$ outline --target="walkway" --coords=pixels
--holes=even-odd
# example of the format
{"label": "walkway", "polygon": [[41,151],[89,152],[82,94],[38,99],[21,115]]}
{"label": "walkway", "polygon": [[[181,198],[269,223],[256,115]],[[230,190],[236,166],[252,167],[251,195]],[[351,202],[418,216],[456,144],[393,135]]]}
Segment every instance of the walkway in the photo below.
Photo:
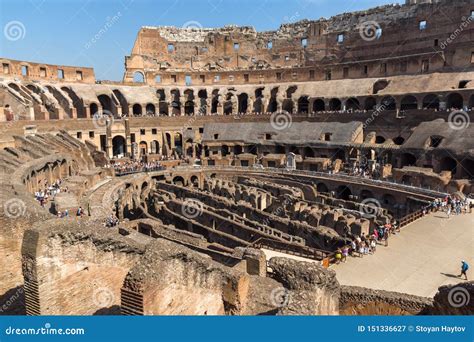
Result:
{"label": "walkway", "polygon": [[401,233],[391,237],[389,241],[389,248],[379,245],[376,254],[358,258],[348,258],[348,262],[330,267],[336,271],[339,282],[344,285],[351,285],[406,293],[423,296],[430,297],[435,295],[439,286],[458,283],[463,280],[454,277],[460,273],[461,260],[466,260],[471,267],[467,274],[470,280],[474,280],[474,214],[467,214],[453,217],[447,220],[445,213],[435,213],[403,228]]}

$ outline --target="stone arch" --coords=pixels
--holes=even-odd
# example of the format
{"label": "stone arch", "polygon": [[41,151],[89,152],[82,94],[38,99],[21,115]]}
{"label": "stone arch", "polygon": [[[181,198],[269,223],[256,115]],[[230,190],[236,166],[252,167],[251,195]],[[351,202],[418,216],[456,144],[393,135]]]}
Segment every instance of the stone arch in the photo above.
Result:
{"label": "stone arch", "polygon": [[90,113],[91,117],[96,116],[94,115],[99,115],[99,108],[97,103],[93,102],[92,101],[89,105]]}
{"label": "stone arch", "polygon": [[134,104],[132,110],[134,116],[141,116],[142,114],[142,106],[139,104]]}
{"label": "stone arch", "polygon": [[[97,96],[102,108],[102,113],[105,115],[110,115],[115,117],[117,113],[115,106],[113,106],[113,102],[110,96],[105,94],[102,94]],[[93,115],[92,111],[90,115]]]}
{"label": "stone arch", "polygon": [[144,156],[148,154],[148,145],[146,141],[140,141],[139,146],[139,154],[142,156]]}
{"label": "stone arch", "polygon": [[60,89],[67,93],[73,104],[73,106],[76,110],[77,116],[77,118],[86,118],[86,114],[83,100],[80,98],[78,96],[71,88],[67,87],[63,87]]}
{"label": "stone arch", "polygon": [[313,103],[313,108],[311,109],[315,112],[321,112],[325,111],[325,104],[324,100],[320,99],[316,99]]}
{"label": "stone arch", "polygon": [[190,178],[190,183],[191,183],[193,187],[199,187],[199,177],[195,175],[192,175]]}
{"label": "stone arch", "polygon": [[198,91],[199,105],[199,115],[204,116],[202,115],[207,115],[208,108],[207,103],[208,94],[206,89],[202,89]]}
{"label": "stone arch", "polygon": [[373,110],[375,110],[377,106],[377,102],[375,98],[373,97],[367,97],[365,100],[364,105],[364,109],[368,111]]}
{"label": "stone arch", "polygon": [[331,98],[329,102],[329,110],[332,111],[340,111],[342,108],[342,103],[340,99],[336,98]]}
{"label": "stone arch", "polygon": [[298,100],[298,113],[303,114],[308,114],[309,112],[309,100],[308,96],[301,96]]}
{"label": "stone arch", "polygon": [[181,114],[181,108],[180,93],[179,89],[174,89],[172,90],[171,91],[171,101],[172,113],[170,113],[174,116],[180,116]]}
{"label": "stone arch", "polygon": [[125,97],[120,90],[114,88],[113,93],[119,102],[122,109],[122,115],[128,116],[129,114],[129,106],[128,102]]}
{"label": "stone arch", "polygon": [[445,171],[451,171],[453,176],[456,175],[457,171],[457,161],[453,158],[449,157],[445,157],[441,159],[439,165],[439,170],[440,172]]}
{"label": "stone arch", "polygon": [[185,102],[185,108],[184,106],[185,114],[185,115],[190,116],[194,115],[195,113],[195,108],[194,101],[190,100],[189,100]]}
{"label": "stone arch", "polygon": [[406,166],[416,166],[417,160],[416,156],[410,153],[403,153],[400,158],[401,166],[402,168]]}
{"label": "stone arch", "polygon": [[394,144],[401,146],[405,141],[405,139],[403,137],[399,136],[393,139]]}
{"label": "stone arch", "polygon": [[401,101],[400,108],[402,110],[414,110],[418,108],[418,102],[415,96],[411,95],[406,95],[408,96],[403,97]]}
{"label": "stone arch", "polygon": [[145,83],[146,80],[145,75],[142,71],[135,71],[133,74],[133,82],[138,83]]}
{"label": "stone arch", "polygon": [[180,153],[180,156],[183,152],[183,138],[181,133],[177,132],[176,134],[175,132],[174,138],[175,148],[179,155]]}
{"label": "stone arch", "polygon": [[125,137],[124,137],[120,135],[116,135],[112,140],[112,151],[113,157],[115,157],[126,154],[126,142]]}
{"label": "stone arch", "polygon": [[336,198],[344,200],[350,200],[350,196],[352,196],[352,193],[350,189],[345,185],[340,185],[336,190]]}
{"label": "stone arch", "polygon": [[373,86],[373,95],[378,94],[378,92],[384,89],[388,86],[389,83],[390,82],[384,79],[382,79],[377,81],[376,81]]}
{"label": "stone arch", "polygon": [[186,183],[185,182],[184,178],[181,176],[176,176],[172,179],[172,183],[179,186],[185,186]]}
{"label": "stone arch", "polygon": [[435,94],[427,94],[423,99],[423,108],[426,109],[434,109],[439,110],[440,106],[440,102],[439,97]]}
{"label": "stone arch", "polygon": [[303,149],[303,156],[306,158],[314,158],[315,156],[314,150],[311,147],[307,146]]}
{"label": "stone arch", "polygon": [[318,193],[329,193],[329,189],[325,183],[320,182],[320,183],[317,184],[316,189]]}
{"label": "stone arch", "polygon": [[150,144],[151,154],[159,154],[160,150],[160,145],[158,141],[156,140],[152,140]]}
{"label": "stone arch", "polygon": [[156,113],[156,109],[154,104],[150,103],[149,102],[146,106],[146,114],[148,115],[152,115],[153,117]]}
{"label": "stone arch", "polygon": [[464,102],[463,97],[458,93],[452,93],[448,95],[447,100],[447,106],[448,110],[453,109],[453,108],[459,110],[463,108]]}
{"label": "stone arch", "polygon": [[346,110],[351,110],[355,111],[356,110],[360,110],[360,103],[358,99],[356,98],[349,98],[346,102],[345,107],[346,105]]}
{"label": "stone arch", "polygon": [[376,144],[381,144],[385,143],[386,140],[385,137],[381,136],[382,135],[377,135],[375,141]]}
{"label": "stone arch", "polygon": [[380,106],[385,110],[396,110],[396,100],[391,96],[385,96],[382,100]]}
{"label": "stone arch", "polygon": [[238,113],[246,113],[248,110],[248,94],[244,93],[242,93],[238,95]]}

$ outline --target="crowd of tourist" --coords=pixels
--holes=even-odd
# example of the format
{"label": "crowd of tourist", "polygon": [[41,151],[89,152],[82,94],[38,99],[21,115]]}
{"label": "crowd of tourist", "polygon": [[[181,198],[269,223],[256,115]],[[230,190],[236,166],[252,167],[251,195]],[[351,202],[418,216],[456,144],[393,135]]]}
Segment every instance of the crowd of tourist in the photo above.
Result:
{"label": "crowd of tourist", "polygon": [[357,257],[363,257],[364,255],[375,254],[378,244],[384,244],[387,248],[389,237],[400,232],[400,226],[398,221],[394,220],[393,221],[384,225],[380,225],[376,227],[371,235],[366,235],[364,234],[353,236],[349,245],[337,249],[335,253],[336,263],[345,262],[348,256]]}
{"label": "crowd of tourist", "polygon": [[163,170],[164,169],[160,161],[153,161],[149,162],[137,161],[130,160],[130,161],[115,162],[112,166],[117,174],[121,174],[141,172],[147,172]]}
{"label": "crowd of tourist", "polygon": [[445,198],[440,199],[436,199],[427,206],[423,208],[423,214],[426,214],[427,212],[432,210],[445,212],[448,218],[452,215],[459,215],[461,214],[472,213],[473,203],[466,198],[462,200],[458,198],[450,196],[446,196]]}
{"label": "crowd of tourist", "polygon": [[41,190],[35,192],[35,199],[40,203],[41,207],[45,207],[51,199],[52,200],[58,193],[63,192],[68,192],[68,188],[67,186],[63,187],[61,186],[64,180],[60,179],[55,180],[51,185],[48,181],[45,180],[43,186]]}

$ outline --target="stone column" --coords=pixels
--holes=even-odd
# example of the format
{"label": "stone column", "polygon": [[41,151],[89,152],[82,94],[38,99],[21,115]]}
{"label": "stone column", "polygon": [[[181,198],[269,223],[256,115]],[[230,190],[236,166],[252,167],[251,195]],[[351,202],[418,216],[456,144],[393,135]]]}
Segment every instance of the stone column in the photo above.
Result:
{"label": "stone column", "polygon": [[126,143],[125,150],[125,154],[127,157],[131,157],[132,153],[131,148],[132,141],[131,143],[131,136],[129,119],[127,118],[128,119],[124,119],[125,133]]}
{"label": "stone column", "polygon": [[109,158],[111,158],[113,157],[113,153],[112,134],[112,129],[111,124],[106,124],[106,152]]}

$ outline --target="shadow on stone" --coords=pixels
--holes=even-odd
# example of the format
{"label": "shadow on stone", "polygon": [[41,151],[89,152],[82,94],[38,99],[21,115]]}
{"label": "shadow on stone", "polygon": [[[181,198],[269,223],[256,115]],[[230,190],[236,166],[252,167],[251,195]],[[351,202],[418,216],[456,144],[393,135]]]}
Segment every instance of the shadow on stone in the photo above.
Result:
{"label": "shadow on stone", "polygon": [[18,286],[7,291],[7,292],[0,296],[0,315],[26,315],[26,312],[24,296],[24,291],[23,286]]}
{"label": "shadow on stone", "polygon": [[103,308],[96,311],[93,315],[121,315],[121,308],[119,305],[115,305],[107,308]]}

